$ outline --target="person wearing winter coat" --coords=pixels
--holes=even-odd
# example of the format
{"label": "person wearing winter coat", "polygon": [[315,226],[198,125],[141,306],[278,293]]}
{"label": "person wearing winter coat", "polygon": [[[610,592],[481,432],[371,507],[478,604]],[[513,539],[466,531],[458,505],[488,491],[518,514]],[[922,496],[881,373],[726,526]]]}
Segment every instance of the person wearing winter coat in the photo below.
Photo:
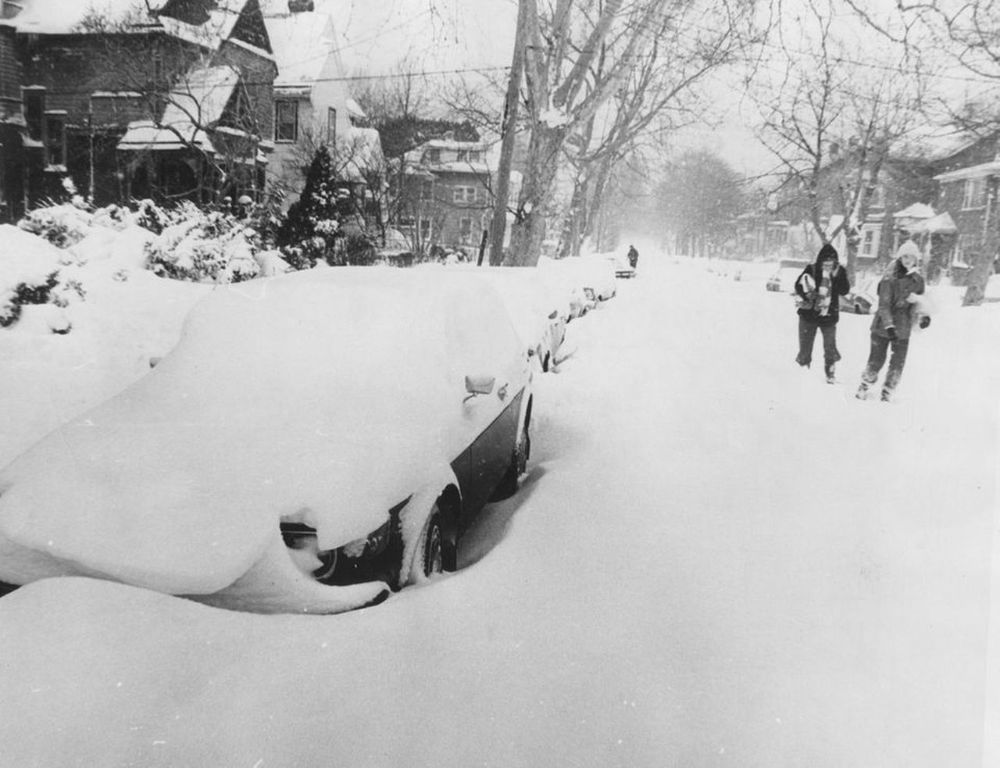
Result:
{"label": "person wearing winter coat", "polygon": [[637,250],[634,246],[630,244],[629,249],[627,253],[627,258],[630,265],[632,269],[636,268],[639,255]]}
{"label": "person wearing winter coat", "polygon": [[930,316],[918,317],[917,305],[920,297],[925,292],[925,281],[918,271],[920,252],[915,243],[908,241],[900,246],[893,261],[878,285],[878,307],[871,325],[871,342],[869,358],[856,396],[860,399],[865,399],[871,386],[875,384],[891,348],[891,355],[881,395],[882,401],[889,401],[900,379],[906,360],[912,327],[917,321],[922,329],[930,324]]}
{"label": "person wearing winter coat", "polygon": [[846,272],[839,264],[839,257],[835,248],[828,243],[822,246],[814,263],[807,265],[794,284],[799,319],[798,326],[799,350],[796,361],[800,366],[807,367],[811,365],[813,348],[817,331],[822,332],[824,353],[824,367],[827,380],[833,384],[836,362],[841,358],[836,343],[836,326],[839,320],[839,297],[848,293],[850,286]]}

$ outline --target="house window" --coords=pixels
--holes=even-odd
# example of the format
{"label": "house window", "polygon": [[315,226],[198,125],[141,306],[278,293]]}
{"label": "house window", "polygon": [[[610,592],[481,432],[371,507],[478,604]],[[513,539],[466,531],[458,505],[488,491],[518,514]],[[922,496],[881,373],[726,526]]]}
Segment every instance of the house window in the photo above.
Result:
{"label": "house window", "polygon": [[430,219],[420,219],[419,226],[421,242],[429,242],[431,235],[431,223]]}
{"label": "house window", "polygon": [[282,142],[293,142],[298,140],[298,101],[285,99],[275,101],[275,129],[274,140]]}
{"label": "house window", "polygon": [[469,152],[466,150],[457,150],[457,162],[469,162]]}
{"label": "house window", "polygon": [[29,87],[22,90],[22,96],[24,107],[24,115],[29,137],[37,141],[42,140],[43,124],[45,110],[46,92],[45,87]]}
{"label": "house window", "polygon": [[964,183],[964,192],[962,209],[968,209],[982,207],[985,203],[985,193],[986,189],[985,178],[975,178],[973,179],[966,179]]}
{"label": "house window", "polygon": [[459,222],[459,234],[460,242],[464,244],[471,243],[472,237],[472,219],[468,218],[462,218]]}
{"label": "house window", "polygon": [[441,158],[441,151],[437,147],[432,149],[428,149],[426,153],[426,162],[432,163],[436,163],[440,162]]}
{"label": "house window", "polygon": [[877,245],[876,231],[873,229],[867,229],[863,231],[861,249],[861,255],[866,256],[874,256]]}
{"label": "house window", "polygon": [[481,158],[479,151],[469,151],[468,156],[468,161],[471,163],[479,162]]}
{"label": "house window", "polygon": [[45,159],[48,166],[66,167],[66,111],[47,111],[45,115],[43,137],[45,149]]}
{"label": "house window", "polygon": [[336,126],[337,110],[334,108],[328,108],[327,137],[327,143],[333,146],[336,142]]}
{"label": "house window", "polygon": [[476,202],[476,187],[456,186],[453,190],[453,203],[472,203]]}
{"label": "house window", "polygon": [[869,206],[873,208],[884,208],[885,204],[885,193],[883,185],[876,185],[872,191],[868,201]]}
{"label": "house window", "polygon": [[431,180],[424,180],[421,182],[419,194],[421,200],[433,199],[433,185]]}

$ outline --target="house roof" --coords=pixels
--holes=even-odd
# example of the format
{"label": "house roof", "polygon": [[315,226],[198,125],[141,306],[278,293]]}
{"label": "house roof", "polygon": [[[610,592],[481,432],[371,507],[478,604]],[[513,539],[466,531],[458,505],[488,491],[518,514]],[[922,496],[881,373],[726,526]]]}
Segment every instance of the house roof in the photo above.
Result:
{"label": "house roof", "polygon": [[[132,24],[156,24],[155,20],[147,11],[147,6],[144,0],[95,0],[88,2],[81,0],[25,0],[25,8],[12,20],[19,32],[37,34],[64,34],[82,32],[81,25],[86,19],[96,15],[109,24],[113,25],[126,22]],[[151,10],[158,11],[167,0],[150,0],[149,5]]]}
{"label": "house roof", "polygon": [[921,221],[913,225],[909,229],[910,233],[924,233],[924,232],[932,234],[937,233],[946,234],[958,232],[957,227],[954,221],[948,212],[943,212],[932,217]]}
{"label": "house roof", "polygon": [[78,34],[88,32],[81,25],[88,19],[96,16],[108,26],[125,25],[132,27],[156,27],[177,38],[216,50],[228,38],[249,0],[215,0],[211,3],[206,2],[207,18],[202,24],[192,24],[163,14],[170,11],[173,0],[25,0],[27,6],[13,20],[19,32],[35,34]]}
{"label": "house roof", "polygon": [[291,87],[315,83],[321,76],[325,65],[336,49],[337,39],[331,18],[326,14],[311,12],[265,16],[265,23],[278,70],[275,87]]}
{"label": "house roof", "polygon": [[206,127],[212,125],[220,119],[239,79],[239,73],[228,66],[215,66],[213,67],[196,67],[171,89],[171,95],[160,122],[164,126],[190,124]]}
{"label": "house roof", "polygon": [[130,123],[125,134],[119,141],[117,149],[127,151],[137,151],[154,150],[161,151],[180,150],[196,145],[208,152],[214,151],[205,132],[196,128],[190,123],[181,126],[165,127],[156,126],[153,121],[141,120]]}
{"label": "house roof", "polygon": [[935,216],[935,211],[931,206],[921,203],[914,203],[899,211],[893,213],[894,219],[910,218],[915,219],[928,219]]}
{"label": "house roof", "polygon": [[944,182],[956,181],[973,178],[980,178],[995,175],[1000,175],[1000,159],[976,165],[963,167],[952,171],[940,174],[934,177],[935,181]]}

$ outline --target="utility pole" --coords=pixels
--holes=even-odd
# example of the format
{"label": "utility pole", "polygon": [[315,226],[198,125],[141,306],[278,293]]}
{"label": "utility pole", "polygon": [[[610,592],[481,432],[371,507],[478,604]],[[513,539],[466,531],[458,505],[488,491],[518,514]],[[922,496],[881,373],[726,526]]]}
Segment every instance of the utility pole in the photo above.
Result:
{"label": "utility pole", "polygon": [[501,265],[503,261],[503,245],[506,227],[506,219],[510,186],[510,177],[520,96],[520,89],[523,72],[526,18],[526,0],[519,0],[514,50],[505,104],[501,144],[501,151],[495,187],[495,199],[492,223],[489,234],[491,239],[489,264],[495,266]]}

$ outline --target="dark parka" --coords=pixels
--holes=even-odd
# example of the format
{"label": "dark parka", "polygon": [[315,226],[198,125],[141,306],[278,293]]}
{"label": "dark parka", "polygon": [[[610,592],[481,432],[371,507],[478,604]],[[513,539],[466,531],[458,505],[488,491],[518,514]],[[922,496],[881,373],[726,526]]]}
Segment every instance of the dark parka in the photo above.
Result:
{"label": "dark parka", "polygon": [[878,285],[878,307],[871,326],[872,334],[888,337],[887,327],[895,328],[897,338],[904,339],[909,338],[916,310],[913,303],[907,300],[910,294],[922,295],[925,290],[925,280],[915,272],[908,272],[898,257]]}
{"label": "dark parka", "polygon": [[[831,280],[831,300],[827,315],[823,315],[815,308],[819,281],[818,275],[821,275],[821,262],[830,258],[830,253],[835,254],[832,248],[828,250],[824,247],[819,253],[815,262],[806,266],[794,284],[794,289],[799,301],[798,313],[802,318],[821,326],[835,325],[839,320],[839,296],[845,295],[851,290],[846,271],[839,264],[839,260],[834,256],[834,270]],[[811,280],[813,289],[807,290],[804,278],[807,274]]]}

